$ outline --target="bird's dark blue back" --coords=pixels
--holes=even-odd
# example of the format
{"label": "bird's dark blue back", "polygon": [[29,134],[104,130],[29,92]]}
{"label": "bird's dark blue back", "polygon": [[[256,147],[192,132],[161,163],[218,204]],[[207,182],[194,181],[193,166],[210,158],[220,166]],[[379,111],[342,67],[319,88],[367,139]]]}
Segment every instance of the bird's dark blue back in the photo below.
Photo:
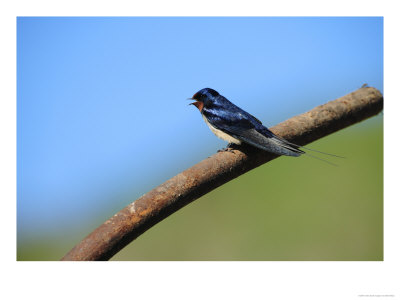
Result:
{"label": "bird's dark blue back", "polygon": [[208,98],[209,102],[205,102],[205,104],[202,113],[206,116],[210,123],[219,129],[229,132],[240,132],[245,130],[254,128],[258,131],[268,135],[273,135],[261,122],[253,116],[231,102],[222,95],[214,96]]}

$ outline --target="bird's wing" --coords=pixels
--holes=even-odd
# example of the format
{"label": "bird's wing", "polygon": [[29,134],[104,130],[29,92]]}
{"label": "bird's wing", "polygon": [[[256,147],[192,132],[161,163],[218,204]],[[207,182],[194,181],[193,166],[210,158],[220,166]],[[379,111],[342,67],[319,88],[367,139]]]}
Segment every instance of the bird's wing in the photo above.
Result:
{"label": "bird's wing", "polygon": [[261,122],[247,113],[235,112],[237,113],[231,113],[227,116],[221,116],[218,114],[210,114],[206,115],[208,121],[216,128],[238,139],[251,145],[266,151],[281,155],[294,156],[299,156],[305,152],[275,135],[269,130],[261,124]]}

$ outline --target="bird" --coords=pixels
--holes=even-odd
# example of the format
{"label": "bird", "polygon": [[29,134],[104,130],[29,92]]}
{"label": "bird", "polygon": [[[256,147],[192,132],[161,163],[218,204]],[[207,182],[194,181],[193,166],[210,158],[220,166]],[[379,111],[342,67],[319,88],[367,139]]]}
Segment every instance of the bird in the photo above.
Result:
{"label": "bird", "polygon": [[[205,122],[213,133],[218,137],[228,142],[228,146],[223,150],[228,150],[232,143],[238,145],[245,143],[260,149],[274,154],[287,156],[298,157],[306,153],[300,148],[338,157],[339,156],[303,147],[290,142],[276,135],[261,123],[261,121],[249,113],[234,104],[215,90],[210,88],[203,88],[194,94],[189,100],[196,100],[188,105],[195,105],[200,112]],[[310,155],[313,157],[328,162],[320,158]]]}

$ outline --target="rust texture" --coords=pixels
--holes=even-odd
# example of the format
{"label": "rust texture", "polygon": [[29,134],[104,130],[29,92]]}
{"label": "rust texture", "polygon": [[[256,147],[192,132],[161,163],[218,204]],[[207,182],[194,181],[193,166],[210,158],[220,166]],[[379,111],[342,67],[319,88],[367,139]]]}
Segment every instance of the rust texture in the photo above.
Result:
{"label": "rust texture", "polygon": [[[64,256],[61,260],[108,260],[120,250],[151,227],[181,208],[212,190],[252,169],[273,159],[277,156],[246,145],[236,146],[234,152],[219,152],[195,165],[172,178],[150,191],[120,211],[96,229]],[[310,111],[294,117],[271,128],[274,133],[297,144],[304,145],[341,129],[377,114],[383,109],[383,96],[377,89],[370,87],[364,87],[338,99],[316,107]]]}

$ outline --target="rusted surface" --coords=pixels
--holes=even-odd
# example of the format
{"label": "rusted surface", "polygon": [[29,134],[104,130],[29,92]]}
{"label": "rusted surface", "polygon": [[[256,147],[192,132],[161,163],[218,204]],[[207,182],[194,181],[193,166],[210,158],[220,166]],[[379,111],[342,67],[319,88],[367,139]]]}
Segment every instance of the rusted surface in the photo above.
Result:
{"label": "rusted surface", "polygon": [[[64,256],[61,260],[107,260],[148,229],[179,209],[219,186],[239,176],[248,171],[277,157],[273,155],[246,145],[236,146],[233,152],[219,152],[177,175],[152,190],[124,208],[96,229]],[[274,133],[297,144],[304,145],[343,128],[377,114],[383,109],[383,98],[380,92],[374,88],[366,87],[358,90],[338,99],[319,106],[306,113],[294,117],[271,128]]]}

